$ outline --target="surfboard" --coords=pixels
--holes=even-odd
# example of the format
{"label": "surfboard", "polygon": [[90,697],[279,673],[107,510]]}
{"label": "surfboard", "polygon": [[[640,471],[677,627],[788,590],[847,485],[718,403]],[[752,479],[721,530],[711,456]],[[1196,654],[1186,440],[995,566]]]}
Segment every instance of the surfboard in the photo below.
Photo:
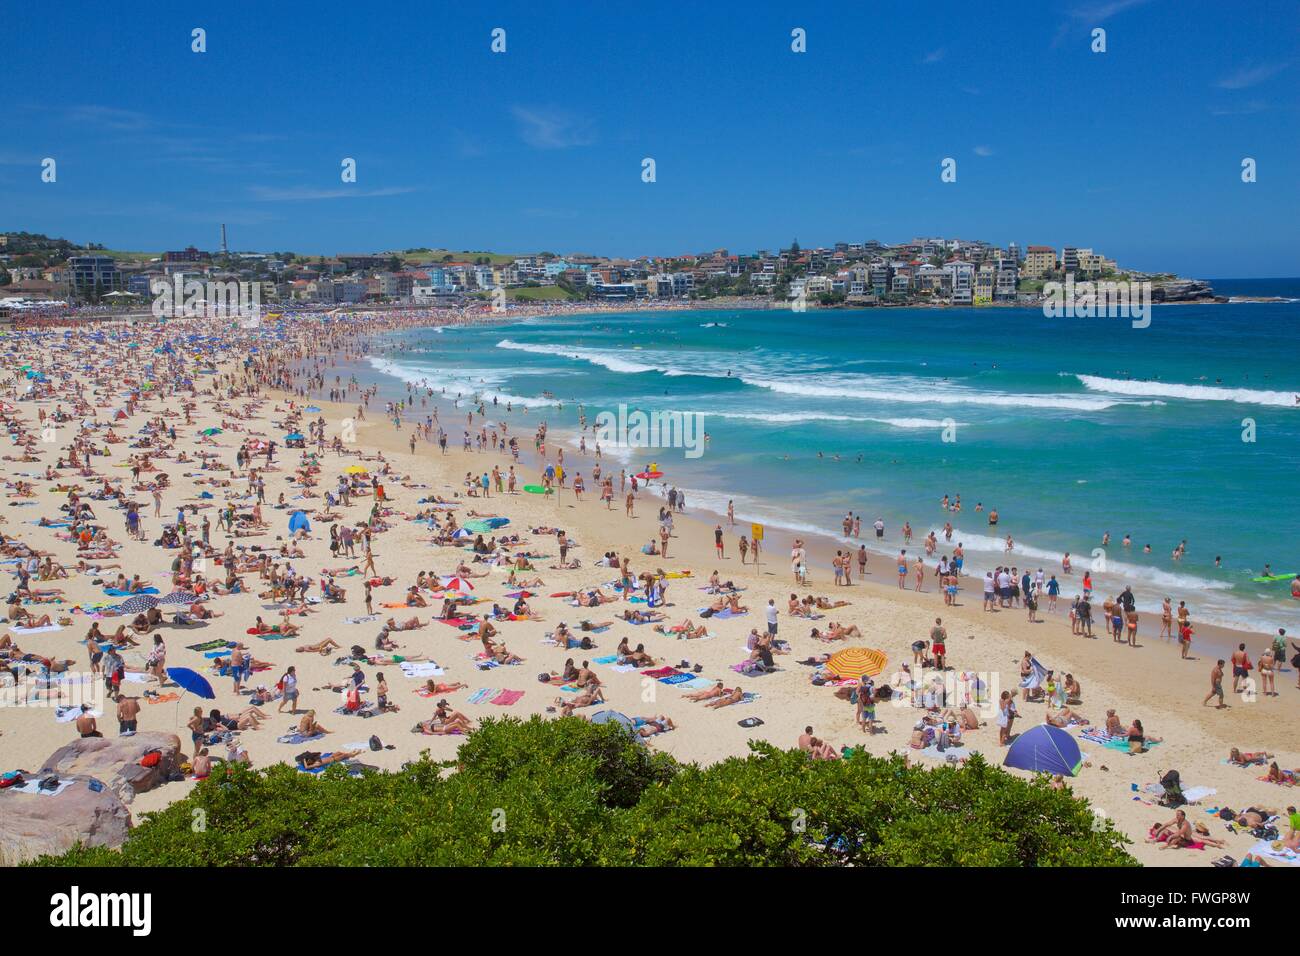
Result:
{"label": "surfboard", "polygon": [[525,492],[533,494],[544,494],[546,491],[545,487],[541,485],[525,485],[523,489]]}
{"label": "surfboard", "polygon": [[1296,573],[1291,573],[1287,574],[1277,574],[1266,576],[1253,577],[1251,580],[1255,582],[1265,583],[1283,581],[1288,581],[1292,580],[1297,576]]}

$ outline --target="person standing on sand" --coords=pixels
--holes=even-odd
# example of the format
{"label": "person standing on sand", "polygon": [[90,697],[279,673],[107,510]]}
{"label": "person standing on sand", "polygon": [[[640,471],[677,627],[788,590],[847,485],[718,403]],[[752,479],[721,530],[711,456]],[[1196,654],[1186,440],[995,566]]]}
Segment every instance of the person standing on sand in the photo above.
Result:
{"label": "person standing on sand", "polygon": [[741,535],[738,544],[738,549],[740,553],[742,566],[746,563],[746,559],[749,548],[749,543],[746,536]]}
{"label": "person standing on sand", "polygon": [[720,559],[725,558],[724,549],[723,530],[720,523],[715,525],[714,534],[716,555]]}
{"label": "person standing on sand", "polygon": [[1245,643],[1240,643],[1238,649],[1232,653],[1231,657],[1233,680],[1234,694],[1239,694],[1241,681],[1248,678],[1251,667]]}
{"label": "person standing on sand", "polygon": [[1219,659],[1210,674],[1211,690],[1203,700],[1203,706],[1209,703],[1212,698],[1217,697],[1219,701],[1215,709],[1225,709],[1227,706],[1224,699],[1224,693],[1222,683],[1224,674],[1225,660]]}

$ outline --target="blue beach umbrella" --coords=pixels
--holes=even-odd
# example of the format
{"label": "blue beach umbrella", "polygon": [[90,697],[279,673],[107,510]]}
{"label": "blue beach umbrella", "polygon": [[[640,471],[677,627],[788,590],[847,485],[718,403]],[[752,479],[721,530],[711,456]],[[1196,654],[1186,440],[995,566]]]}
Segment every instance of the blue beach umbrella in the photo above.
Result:
{"label": "blue beach umbrella", "polygon": [[193,693],[204,699],[215,699],[215,693],[210,683],[204,676],[189,668],[181,667],[170,667],[166,669],[167,676],[185,691]]}
{"label": "blue beach umbrella", "polygon": [[294,512],[289,519],[289,531],[294,532],[303,529],[310,532],[311,526],[306,514],[300,510]]}

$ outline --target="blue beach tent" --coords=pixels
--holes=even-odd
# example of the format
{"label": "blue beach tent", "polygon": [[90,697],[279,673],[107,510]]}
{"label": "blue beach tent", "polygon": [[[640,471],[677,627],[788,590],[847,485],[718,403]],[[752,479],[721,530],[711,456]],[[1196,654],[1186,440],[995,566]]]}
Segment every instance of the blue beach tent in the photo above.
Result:
{"label": "blue beach tent", "polygon": [[1010,747],[1004,762],[1004,766],[1037,772],[1075,776],[1081,768],[1082,758],[1078,745],[1074,738],[1064,730],[1047,724],[1043,724],[1029,729],[1017,737]]}

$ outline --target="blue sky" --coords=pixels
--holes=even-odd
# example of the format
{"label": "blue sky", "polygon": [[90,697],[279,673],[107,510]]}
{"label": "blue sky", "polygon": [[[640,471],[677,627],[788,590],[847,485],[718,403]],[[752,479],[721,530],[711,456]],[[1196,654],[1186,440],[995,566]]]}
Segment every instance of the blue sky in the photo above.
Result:
{"label": "blue sky", "polygon": [[[1300,1],[1134,0],[818,3],[796,12],[794,4],[598,3],[370,4],[322,0],[305,6],[257,3],[113,5],[76,0],[31,11],[15,4],[5,18],[5,115],[0,128],[0,229],[28,229],[131,250],[217,245],[219,223],[227,222],[232,248],[327,253],[420,246],[633,255],[768,248],[943,234],[1007,243],[1091,246],[1130,266],[1206,277],[1299,275],[1296,217],[1300,210]],[[40,182],[42,158],[57,159],[57,183]],[[342,158],[357,160],[357,183],[340,182]],[[1241,183],[1242,158],[1257,160],[1258,182]],[[791,29],[807,30],[807,53],[791,52]],[[1091,30],[1106,29],[1107,53],[1090,52]],[[939,181],[944,157],[957,159],[957,182]],[[207,30],[207,53],[190,52],[194,27]],[[489,51],[494,27],[506,29],[506,54]],[[656,160],[657,182],[641,182],[642,158]]]}

